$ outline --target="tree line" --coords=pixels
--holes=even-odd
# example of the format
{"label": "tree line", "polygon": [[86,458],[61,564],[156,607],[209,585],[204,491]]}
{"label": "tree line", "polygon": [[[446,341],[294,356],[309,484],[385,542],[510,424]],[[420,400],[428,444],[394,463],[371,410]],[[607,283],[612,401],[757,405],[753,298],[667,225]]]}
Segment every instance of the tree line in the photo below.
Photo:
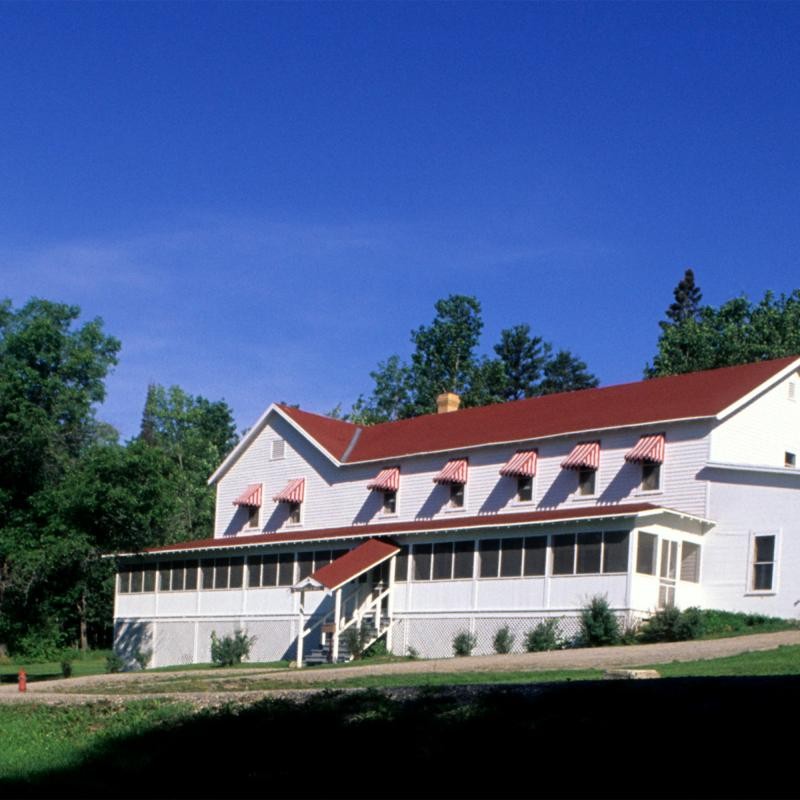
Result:
{"label": "tree line", "polygon": [[[96,409],[105,397],[105,378],[117,362],[121,342],[104,332],[101,319],[81,323],[79,307],[34,298],[16,310],[9,301],[0,303],[0,645],[14,652],[40,656],[66,646],[102,646],[110,644],[115,561],[103,555],[213,535],[214,494],[206,479],[238,441],[232,410],[226,403],[191,395],[176,387],[148,386],[139,434],[121,443],[117,431],[97,418]],[[371,373],[373,388],[357,399],[345,415],[339,407],[331,413],[365,425],[435,412],[435,397],[444,390],[458,393],[466,407],[594,387],[599,382],[579,357],[533,334],[526,323],[503,329],[489,356],[478,353],[483,326],[480,303],[475,297],[454,295],[436,302],[434,320],[413,330],[410,361],[392,354]],[[662,320],[655,355],[644,371],[649,378],[800,353],[800,290],[778,297],[769,292],[757,304],[739,296],[717,307],[702,304],[702,293],[691,270],[686,271]]]}

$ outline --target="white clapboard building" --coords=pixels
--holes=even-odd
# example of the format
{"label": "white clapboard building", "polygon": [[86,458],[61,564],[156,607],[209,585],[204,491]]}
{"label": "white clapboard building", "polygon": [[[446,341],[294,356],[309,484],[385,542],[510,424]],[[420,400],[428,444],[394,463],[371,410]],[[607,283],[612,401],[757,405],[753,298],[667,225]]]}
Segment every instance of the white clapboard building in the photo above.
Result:
{"label": "white clapboard building", "polygon": [[520,649],[524,633],[546,618],[558,618],[562,636],[574,635],[580,608],[594,595],[603,594],[618,615],[632,622],[666,605],[710,607],[795,617],[800,585],[800,358],[789,358],[462,410],[455,395],[440,396],[438,414],[365,427],[280,405],[271,405],[210,478],[217,496],[214,536],[121,556],[115,603],[115,647],[123,657],[151,648],[154,666],[209,661],[211,631],[221,636],[240,629],[255,637],[250,660],[342,658],[349,627],[364,628],[370,640],[382,635],[392,653],[405,654],[412,648],[423,657],[451,656],[453,635],[464,630],[477,635],[477,652],[490,652],[497,629],[508,624]]}

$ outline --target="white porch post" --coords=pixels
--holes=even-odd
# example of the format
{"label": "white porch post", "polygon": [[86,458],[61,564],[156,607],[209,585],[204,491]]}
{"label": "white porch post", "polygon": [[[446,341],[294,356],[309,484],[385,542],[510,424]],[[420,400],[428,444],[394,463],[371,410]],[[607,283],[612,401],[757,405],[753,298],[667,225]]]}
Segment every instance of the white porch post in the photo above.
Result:
{"label": "white porch post", "polygon": [[339,633],[341,613],[341,595],[342,591],[341,587],[335,590],[334,597],[334,631],[332,635],[332,651],[331,655],[333,663],[338,663],[339,647]]}
{"label": "white porch post", "polygon": [[393,623],[394,593],[395,574],[396,560],[396,554],[390,558],[389,563],[388,585],[387,608],[388,626],[386,636],[386,646],[387,650],[391,655],[392,649]]}
{"label": "white porch post", "polygon": [[298,624],[299,628],[297,646],[297,668],[303,668],[303,656],[304,628],[305,624],[304,619],[304,598],[305,592],[301,589],[300,596],[298,619]]}

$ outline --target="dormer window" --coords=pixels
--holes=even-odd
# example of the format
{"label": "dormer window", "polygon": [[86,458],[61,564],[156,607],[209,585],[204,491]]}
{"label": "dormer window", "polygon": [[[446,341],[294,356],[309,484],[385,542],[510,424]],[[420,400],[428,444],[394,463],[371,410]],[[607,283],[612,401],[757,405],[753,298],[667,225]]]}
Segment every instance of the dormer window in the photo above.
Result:
{"label": "dormer window", "polygon": [[287,521],[292,524],[299,524],[301,521],[301,505],[304,499],[305,482],[305,478],[296,478],[289,481],[285,488],[273,497],[274,502],[283,503],[287,504]]}
{"label": "dormer window", "polygon": [[593,496],[596,491],[596,473],[599,467],[600,449],[600,442],[581,442],[575,446],[565,460],[561,463],[562,468],[574,470],[578,473],[577,492],[578,496]]}
{"label": "dormer window", "polygon": [[595,487],[596,469],[588,467],[583,467],[578,470],[578,494],[584,496],[590,496],[595,494]]}
{"label": "dormer window", "polygon": [[387,514],[396,514],[397,496],[397,491],[383,491],[382,513]]}
{"label": "dormer window", "polygon": [[399,467],[389,467],[381,470],[375,478],[367,484],[367,488],[373,491],[381,492],[382,496],[382,514],[395,514],[397,505],[397,494],[399,487]]}
{"label": "dormer window", "polygon": [[652,434],[639,437],[637,444],[624,456],[627,462],[641,465],[642,474],[640,487],[642,491],[658,491],[661,487],[661,466],[664,460],[665,448],[665,434]]}
{"label": "dormer window", "polygon": [[531,502],[533,498],[533,479],[536,473],[537,457],[537,450],[523,450],[515,453],[512,457],[500,470],[501,475],[516,479],[517,485],[516,502]]}
{"label": "dormer window", "polygon": [[234,505],[244,508],[247,515],[245,526],[250,529],[259,527],[259,514],[262,501],[262,484],[258,483],[249,485],[242,494],[233,501]]}
{"label": "dormer window", "polygon": [[468,474],[468,459],[463,458],[449,460],[442,470],[433,478],[434,482],[449,487],[448,509],[455,510],[464,508],[465,502],[465,490]]}

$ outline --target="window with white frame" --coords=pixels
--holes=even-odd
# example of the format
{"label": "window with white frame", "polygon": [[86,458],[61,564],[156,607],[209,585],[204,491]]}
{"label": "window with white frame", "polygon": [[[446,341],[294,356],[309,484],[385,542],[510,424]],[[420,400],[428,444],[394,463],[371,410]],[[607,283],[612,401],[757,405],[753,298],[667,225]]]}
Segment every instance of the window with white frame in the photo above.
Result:
{"label": "window with white frame", "polygon": [[393,490],[387,490],[382,493],[383,496],[382,501],[382,514],[395,514],[397,507],[397,491]]}
{"label": "window with white frame", "polygon": [[552,575],[592,574],[626,572],[628,565],[628,551],[629,531],[597,531],[572,534],[561,534],[553,536],[552,548],[553,552]]}
{"label": "window with white frame", "polygon": [[640,531],[638,534],[638,542],[636,562],[636,571],[641,574],[651,575],[655,575],[656,571],[657,545],[657,536],[655,535]]}
{"label": "window with white frame", "polygon": [[788,468],[796,468],[796,456],[795,452],[785,451],[784,466]]}
{"label": "window with white frame", "polygon": [[777,537],[773,534],[758,534],[753,536],[753,549],[751,587],[752,591],[761,591],[768,592],[774,590],[775,582],[776,550],[776,541]]}
{"label": "window with white frame", "polygon": [[693,542],[683,541],[681,545],[680,579],[683,581],[699,582],[700,576],[700,545]]}
{"label": "window with white frame", "polygon": [[641,491],[658,491],[661,487],[661,464],[652,462],[642,462],[642,470]]}
{"label": "window with white frame", "polygon": [[297,502],[288,504],[288,514],[287,519],[289,523],[294,524],[299,524],[301,521],[301,503]]}
{"label": "window with white frame", "polygon": [[258,528],[259,524],[259,516],[260,508],[257,506],[247,506],[247,528]]}
{"label": "window with white frame", "polygon": [[516,498],[517,502],[524,503],[531,502],[533,498],[533,477],[529,476],[519,476],[517,479],[517,489]]}
{"label": "window with white frame", "polygon": [[578,495],[585,496],[590,496],[595,494],[596,482],[596,469],[589,467],[581,467],[578,471]]}
{"label": "window with white frame", "polygon": [[449,495],[448,508],[453,509],[461,509],[464,507],[465,499],[465,484],[461,483],[449,483]]}

